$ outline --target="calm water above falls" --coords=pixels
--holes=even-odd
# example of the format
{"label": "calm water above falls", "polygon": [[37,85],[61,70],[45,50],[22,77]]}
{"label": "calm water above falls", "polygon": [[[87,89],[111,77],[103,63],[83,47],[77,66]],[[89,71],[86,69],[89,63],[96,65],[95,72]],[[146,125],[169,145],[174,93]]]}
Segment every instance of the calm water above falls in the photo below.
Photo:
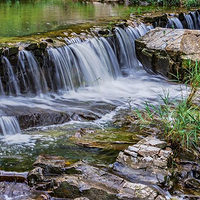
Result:
{"label": "calm water above falls", "polygon": [[[121,5],[113,4],[114,5],[109,4],[97,3],[99,2],[90,3],[78,2],[70,0],[50,0],[52,1],[43,0],[31,1],[33,0],[23,1],[24,0],[12,2],[13,1],[0,2],[0,37],[8,37],[29,35],[34,33],[38,33],[61,29],[65,29],[74,24],[83,23],[91,23],[95,24],[99,22],[109,21],[115,18],[122,19],[129,17],[130,13],[135,13],[138,11],[138,7],[129,7]],[[140,8],[140,11],[147,10],[147,11],[152,9],[148,7]]]}
{"label": "calm water above falls", "polygon": [[109,4],[97,2],[81,2],[70,0],[23,0],[17,1],[0,1],[0,37],[7,37],[24,36],[34,34],[39,34],[43,32],[47,32],[56,30],[72,28],[74,24],[75,25],[80,24],[94,24],[92,25],[101,24],[107,21],[107,25],[115,19],[129,19],[130,14],[140,14],[146,12],[152,12],[156,10],[169,10],[169,8],[159,8],[151,6],[145,6],[141,7],[135,6],[130,6],[115,4]]}

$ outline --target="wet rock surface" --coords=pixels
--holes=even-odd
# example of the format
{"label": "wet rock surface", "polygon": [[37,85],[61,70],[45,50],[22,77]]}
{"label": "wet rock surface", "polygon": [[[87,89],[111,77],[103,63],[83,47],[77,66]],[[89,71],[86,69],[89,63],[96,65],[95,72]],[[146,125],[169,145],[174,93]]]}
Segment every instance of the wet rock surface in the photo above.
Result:
{"label": "wet rock surface", "polygon": [[67,113],[56,112],[50,111],[49,112],[45,111],[46,112],[40,112],[28,114],[27,115],[21,114],[23,115],[18,115],[17,118],[19,122],[21,128],[24,129],[32,127],[45,126],[53,124],[62,124],[69,121],[70,119],[70,115]]}
{"label": "wet rock surface", "polygon": [[0,182],[0,199],[2,200],[6,200],[10,199],[15,200],[46,200],[50,199],[48,195],[42,192],[31,190],[30,191],[30,187],[26,184],[18,183],[14,182],[10,183],[6,182]]}
{"label": "wet rock surface", "polygon": [[117,150],[115,151],[123,150],[128,147],[128,145],[134,144],[140,140],[140,137],[138,133],[133,131],[131,133],[128,129],[128,131],[124,128],[120,128],[116,129],[114,128],[106,130],[96,129],[98,130],[90,129],[86,129],[80,128],[72,137],[68,138],[74,143],[80,146],[94,148],[98,148],[108,150]]}
{"label": "wet rock surface", "polygon": [[[200,166],[198,161],[190,161],[186,159],[175,159],[177,166],[172,168],[168,165],[171,164],[172,151],[168,146],[166,142],[159,139],[152,135],[150,135],[137,143],[120,152],[115,163],[109,167],[103,166],[94,166],[82,161],[74,163],[62,157],[49,155],[40,155],[33,165],[33,170],[30,171],[26,180],[26,174],[16,173],[11,180],[10,175],[5,179],[1,179],[0,185],[1,195],[17,196],[22,195],[22,199],[51,199],[55,200],[68,199],[84,200],[93,199],[106,200],[119,199],[129,200],[136,199],[150,199],[163,200],[171,198],[174,199],[198,199],[200,195],[199,186],[200,188]],[[19,190],[15,189],[20,186]],[[170,195],[167,191],[171,191]]]}
{"label": "wet rock surface", "polygon": [[[174,172],[176,174],[177,182],[180,189],[181,187],[181,191],[184,191],[189,195],[181,194],[184,198],[185,199],[200,199],[200,163],[198,158],[192,158],[192,160],[190,155],[190,159],[191,160],[187,159],[188,155],[182,155],[179,157],[183,157],[180,159],[176,158],[177,167]],[[180,195],[181,192],[179,191],[175,188],[175,190],[174,194]]]}
{"label": "wet rock surface", "polygon": [[17,182],[22,183],[26,182],[27,174],[27,172],[22,173],[12,172],[0,171],[0,181],[5,182],[3,181],[12,182]]}
{"label": "wet rock surface", "polygon": [[[67,101],[57,102],[61,105],[56,107],[52,106],[51,109],[44,109],[41,105],[43,104],[39,103],[37,104],[32,107],[28,105],[24,106],[19,105],[12,106],[14,105],[2,106],[1,105],[1,109],[6,115],[10,116],[14,116],[18,119],[19,123],[21,129],[25,129],[33,127],[46,126],[54,124],[62,124],[67,122],[71,120],[78,121],[91,121],[99,119],[102,116],[110,112],[116,108],[116,105],[104,102],[87,102],[87,103],[79,101],[75,102],[68,101],[66,100]],[[47,106],[48,108],[48,103]]]}
{"label": "wet rock surface", "polygon": [[155,28],[148,33],[144,36],[136,40],[136,50],[138,58],[148,72],[153,73],[158,73],[168,77],[173,77],[173,75],[177,75],[178,71],[180,75],[184,72],[185,62],[189,60],[194,61],[194,62],[199,61],[200,53],[199,47],[200,43],[200,31],[196,30],[173,29],[159,28]]}
{"label": "wet rock surface", "polygon": [[[29,183],[37,189],[41,190],[46,190],[51,196],[56,198],[75,199],[80,198],[97,199],[101,200],[106,199],[110,200],[113,199],[154,199],[158,196],[158,192],[150,187],[146,185],[138,183],[133,183],[111,173],[105,168],[95,167],[81,161],[76,163],[72,165],[68,165],[68,163],[66,160],[56,157],[46,157],[40,156],[35,164],[37,167],[29,173],[28,178]],[[57,169],[61,169],[60,174],[50,173],[49,166]],[[42,170],[35,170],[39,168],[38,167]],[[58,162],[54,162],[58,160]]]}

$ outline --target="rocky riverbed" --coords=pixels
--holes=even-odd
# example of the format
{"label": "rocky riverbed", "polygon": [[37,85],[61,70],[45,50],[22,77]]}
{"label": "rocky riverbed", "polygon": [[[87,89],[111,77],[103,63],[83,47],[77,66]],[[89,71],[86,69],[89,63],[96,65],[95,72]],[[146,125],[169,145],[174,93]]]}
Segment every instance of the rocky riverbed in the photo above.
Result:
{"label": "rocky riverbed", "polygon": [[[40,155],[33,165],[33,169],[28,174],[10,173],[1,172],[0,176],[1,180],[0,185],[1,195],[1,199],[75,199],[92,199],[107,200],[114,199],[122,199],[126,200],[137,199],[153,199],[157,200],[172,199],[199,199],[198,195],[200,179],[200,166],[198,162],[190,161],[182,159],[177,160],[173,160],[173,152],[169,145],[164,141],[159,139],[153,135],[151,135],[141,140],[137,143],[120,152],[116,160],[113,164],[108,166],[92,165],[82,161],[74,163],[62,157],[49,155]],[[177,162],[176,168],[172,164],[172,160]]]}

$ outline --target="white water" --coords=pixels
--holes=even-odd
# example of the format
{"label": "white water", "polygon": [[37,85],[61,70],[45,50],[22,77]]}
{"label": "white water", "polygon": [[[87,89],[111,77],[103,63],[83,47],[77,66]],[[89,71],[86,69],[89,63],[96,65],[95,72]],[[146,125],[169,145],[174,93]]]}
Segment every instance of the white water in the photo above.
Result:
{"label": "white water", "polygon": [[[182,21],[177,17],[168,18],[168,21],[166,27],[169,28],[184,29],[182,28],[193,29],[199,30],[200,28],[200,15],[198,10],[197,10],[193,12],[191,12],[188,14],[183,14],[184,16],[184,20]],[[184,23],[184,28],[183,26]]]}
{"label": "white water", "polygon": [[[20,97],[0,98],[0,109],[6,111],[15,107],[23,107],[25,110],[30,108],[34,108],[42,110],[49,110],[75,113],[80,111],[89,110],[93,111],[97,114],[102,118],[93,123],[99,124],[109,122],[119,109],[124,109],[129,107],[134,108],[142,108],[146,102],[150,102],[155,105],[161,102],[160,96],[162,96],[169,93],[171,99],[178,99],[186,95],[186,91],[183,85],[173,84],[168,82],[168,81],[157,75],[151,75],[147,74],[144,70],[140,70],[135,72],[127,77],[120,77],[116,80],[110,81],[105,81],[100,85],[96,86],[92,86],[84,88],[80,88],[76,91],[70,91],[62,95],[57,95],[53,94],[50,96],[45,96],[42,99],[41,96],[30,98],[24,97]],[[95,110],[95,105],[91,107],[95,102],[104,102],[106,107],[107,104],[111,104],[116,106],[116,109],[104,115]]]}
{"label": "white water", "polygon": [[1,117],[0,118],[0,134],[7,135],[11,135],[19,133],[21,133],[21,132],[17,119],[14,117],[7,116],[3,116]]}
{"label": "white water", "polygon": [[[176,99],[180,97],[182,92],[178,86],[168,82],[159,76],[147,74],[142,68],[136,56],[135,49],[135,39],[145,34],[151,28],[143,24],[136,28],[128,27],[123,30],[119,27],[115,28],[116,37],[104,38],[93,38],[83,42],[75,40],[71,45],[58,48],[50,48],[48,51],[48,58],[44,58],[47,64],[41,67],[32,53],[27,51],[19,51],[19,61],[17,74],[7,58],[3,57],[4,68],[7,72],[8,81],[0,80],[0,91],[2,95],[0,99],[0,111],[4,114],[0,114],[1,118],[0,124],[2,135],[20,133],[19,125],[15,117],[4,117],[13,115],[16,116],[22,113],[30,114],[36,112],[39,108],[42,112],[46,110],[67,112],[71,115],[84,111],[90,112],[101,117],[103,122],[112,117],[117,109],[129,107],[135,108],[142,107],[145,102],[150,102],[155,104],[159,102],[159,95],[163,95],[164,91],[169,91],[171,98]],[[109,108],[105,113],[106,107],[110,104],[116,108],[110,114]],[[101,108],[96,108],[96,102],[103,102]],[[127,77],[123,77],[124,72]]]}

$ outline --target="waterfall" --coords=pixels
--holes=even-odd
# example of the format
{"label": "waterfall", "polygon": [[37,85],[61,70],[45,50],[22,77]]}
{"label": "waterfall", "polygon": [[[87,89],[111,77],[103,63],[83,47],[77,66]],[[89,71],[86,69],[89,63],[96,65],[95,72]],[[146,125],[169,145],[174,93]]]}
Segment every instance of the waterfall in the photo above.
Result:
{"label": "waterfall", "polygon": [[194,24],[192,18],[190,14],[184,14],[185,20],[186,20],[188,29],[195,29],[194,26]]}
{"label": "waterfall", "polygon": [[124,72],[129,73],[130,69],[135,70],[141,66],[137,59],[135,49],[135,40],[146,33],[151,28],[142,24],[134,28],[130,26],[123,28],[116,27],[114,31],[116,35],[107,37],[95,37],[91,39],[81,40],[83,39],[77,37],[73,39],[64,38],[68,45],[60,47],[47,49],[47,52],[43,54],[42,61],[38,62],[33,52],[24,50],[19,51],[18,56],[18,62],[16,66],[11,65],[7,57],[2,57],[3,68],[0,72],[0,94],[3,95],[23,96],[27,95],[29,96],[53,93],[63,94],[71,90],[76,90],[80,87],[95,86],[107,81],[107,82],[115,79],[121,76]]}
{"label": "waterfall", "polygon": [[194,23],[194,29],[199,30],[200,29],[200,25],[199,22],[200,24],[199,12],[197,11],[193,11],[195,12],[190,12],[190,14]]}
{"label": "waterfall", "polygon": [[100,59],[103,65],[104,67],[105,65],[105,70],[110,74],[108,75],[115,78],[122,75],[120,69],[118,61],[117,63],[117,58],[113,50],[106,39],[102,37],[100,39],[96,38],[89,40],[89,43],[91,47],[95,52]]}
{"label": "waterfall", "polygon": [[5,95],[5,92],[4,91],[2,81],[0,76],[0,95]]}
{"label": "waterfall", "polygon": [[[97,54],[91,46],[89,42],[84,42],[80,44],[75,44],[70,46],[76,57],[79,65],[79,68],[82,73],[84,83],[86,86],[91,85],[96,85],[100,84],[101,81],[108,81],[113,78],[109,72],[109,65],[108,67],[106,62],[105,64],[104,62]],[[106,58],[105,58],[107,55],[105,51],[105,54],[103,58],[106,60]]]}
{"label": "waterfall", "polygon": [[62,91],[72,90],[74,89],[76,85],[81,86],[80,70],[77,67],[77,63],[72,51],[71,50],[68,46],[64,46],[66,47],[54,48],[50,48],[48,51],[50,66],[51,67],[47,68],[48,72],[48,79],[50,83],[51,89],[54,92],[58,92],[58,93]]}
{"label": "waterfall", "polygon": [[19,52],[19,69],[20,71],[19,80],[21,80],[21,84],[20,88],[23,89],[23,93],[33,93],[37,95],[38,95],[42,93],[47,93],[48,90],[46,81],[44,75],[32,53],[28,51],[23,50]]}
{"label": "waterfall", "polygon": [[168,19],[167,23],[166,28],[170,28],[183,29],[183,28],[192,29],[200,30],[200,14],[198,10],[194,11],[189,13],[190,14],[181,13],[179,16],[179,18],[177,17],[168,18]]}
{"label": "waterfall", "polygon": [[[132,45],[132,49],[135,50],[135,39],[137,39],[142,36],[146,34],[149,30],[153,28],[153,27],[150,26],[148,27],[143,24],[139,26],[135,28],[134,28],[130,26],[128,26],[125,30],[127,34]],[[137,52],[133,51],[132,58],[132,62],[134,62],[134,66],[137,67],[140,65],[139,60],[137,58],[136,53]]]}
{"label": "waterfall", "polygon": [[183,26],[181,22],[177,17],[172,17],[174,18],[168,18],[168,22],[166,27],[169,28],[183,29]]}
{"label": "waterfall", "polygon": [[[5,89],[6,87],[5,91],[6,91],[8,95],[19,95],[20,93],[20,88],[19,90],[17,79],[12,66],[7,58],[3,56],[2,61],[2,62],[4,66],[4,72],[3,76],[6,80],[5,81]],[[2,94],[4,93],[2,88]]]}
{"label": "waterfall", "polygon": [[115,45],[116,56],[117,54],[118,56],[118,58],[119,64],[122,70],[123,71],[127,72],[128,70],[132,69],[136,70],[139,66],[139,62],[136,55],[135,48],[135,39],[137,39],[142,36],[149,31],[152,27],[147,27],[146,25],[142,24],[141,25],[135,28],[134,28],[130,26],[126,27],[125,30],[119,27],[115,28],[116,36],[116,41],[114,41]]}
{"label": "waterfall", "polygon": [[118,28],[115,28],[117,44],[117,53],[119,61],[119,65],[121,66],[122,70],[133,69],[136,67],[138,67],[137,63],[139,62],[135,63],[135,60],[132,59],[132,57],[135,53],[135,49],[133,49],[131,42],[128,35],[127,35],[126,31],[121,28],[117,27]]}
{"label": "waterfall", "polygon": [[82,42],[81,38],[77,37],[75,38],[69,38],[71,39],[65,38],[66,45],[67,44],[70,45],[68,44],[81,43]]}
{"label": "waterfall", "polygon": [[[48,73],[50,77],[52,88],[54,88],[54,92],[73,90],[79,87],[82,87],[90,85],[98,85],[101,80],[108,80],[113,78],[111,71],[116,71],[112,68],[118,66],[113,66],[111,61],[109,60],[107,52],[105,48],[101,51],[101,56],[97,55],[97,51],[96,53],[93,46],[92,48],[90,44],[94,44],[95,38],[94,41],[88,41],[81,43],[75,44],[71,44],[71,45],[58,48],[52,48],[48,50],[50,64],[52,65]],[[98,42],[102,44],[99,39]],[[101,48],[99,47],[98,51]]]}
{"label": "waterfall", "polygon": [[4,116],[0,117],[0,134],[3,135],[12,135],[17,133],[21,133],[20,127],[18,122],[16,118],[16,117],[7,116]]}

